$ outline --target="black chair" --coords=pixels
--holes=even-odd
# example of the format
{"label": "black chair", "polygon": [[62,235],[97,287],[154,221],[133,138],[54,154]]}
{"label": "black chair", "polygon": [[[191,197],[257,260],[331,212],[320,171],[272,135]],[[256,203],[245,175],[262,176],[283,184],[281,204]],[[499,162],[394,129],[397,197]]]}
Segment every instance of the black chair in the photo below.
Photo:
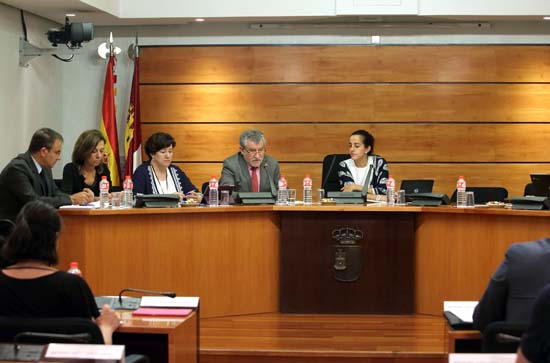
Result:
{"label": "black chair", "polygon": [[341,185],[340,187],[338,176],[336,171],[337,167],[340,162],[349,158],[349,154],[330,154],[325,156],[323,160],[322,175],[322,187],[326,192],[333,191],[340,191]]}
{"label": "black chair", "polygon": [[400,187],[400,190],[405,190],[405,195],[420,193],[432,193],[433,188],[434,180],[414,179],[409,179],[407,180],[402,180]]}
{"label": "black chair", "polygon": [[[465,191],[470,191],[474,192],[475,202],[477,204],[484,204],[490,201],[494,201],[503,202],[508,196],[508,192],[505,188],[501,187],[467,187]],[[457,193],[456,188],[451,198],[451,203],[456,203]]]}
{"label": "black chair", "polygon": [[499,322],[494,322],[488,325],[483,332],[482,343],[482,353],[515,353],[521,340],[521,337],[527,328],[527,323],[518,323],[503,321],[497,321]]}
{"label": "black chair", "polygon": [[[104,344],[103,336],[99,328],[92,320],[84,318],[32,318],[10,317],[0,316],[0,341],[8,343],[30,343],[34,344],[65,343]],[[145,356],[136,354],[124,357],[126,362],[137,363],[149,363],[149,359]]]}
{"label": "black chair", "polygon": [[523,196],[534,196],[536,195],[536,191],[535,188],[534,183],[529,183],[525,185],[524,192]]}

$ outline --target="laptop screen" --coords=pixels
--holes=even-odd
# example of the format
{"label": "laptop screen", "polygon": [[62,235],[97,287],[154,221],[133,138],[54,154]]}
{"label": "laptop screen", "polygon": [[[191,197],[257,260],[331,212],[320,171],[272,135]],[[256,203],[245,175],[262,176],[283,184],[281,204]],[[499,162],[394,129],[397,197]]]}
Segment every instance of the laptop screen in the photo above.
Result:
{"label": "laptop screen", "polygon": [[538,196],[546,197],[550,197],[550,174],[537,173],[533,173],[532,175],[531,173],[531,178],[535,192],[535,195]]}

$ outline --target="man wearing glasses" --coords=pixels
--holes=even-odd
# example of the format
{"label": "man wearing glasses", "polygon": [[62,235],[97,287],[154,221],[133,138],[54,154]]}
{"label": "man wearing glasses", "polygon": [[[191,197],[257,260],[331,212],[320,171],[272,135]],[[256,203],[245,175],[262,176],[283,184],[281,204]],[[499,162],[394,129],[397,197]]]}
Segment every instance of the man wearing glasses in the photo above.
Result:
{"label": "man wearing glasses", "polygon": [[220,185],[234,185],[234,192],[269,192],[275,197],[277,193],[277,183],[280,177],[280,173],[278,161],[269,156],[265,155],[266,149],[266,139],[262,132],[258,130],[246,130],[240,136],[240,151],[234,155],[224,159]]}

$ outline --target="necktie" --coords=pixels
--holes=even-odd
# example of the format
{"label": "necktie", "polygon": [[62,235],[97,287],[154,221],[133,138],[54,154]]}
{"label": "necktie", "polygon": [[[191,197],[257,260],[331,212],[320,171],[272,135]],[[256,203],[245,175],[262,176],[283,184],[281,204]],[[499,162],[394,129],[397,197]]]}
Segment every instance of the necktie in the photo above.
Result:
{"label": "necktie", "polygon": [[48,196],[48,186],[46,178],[44,171],[43,169],[39,174],[41,178],[42,188],[43,186],[43,191],[45,196]]}
{"label": "necktie", "polygon": [[252,188],[252,192],[259,192],[259,186],[257,172],[258,167],[252,167],[251,170],[252,173],[251,178]]}

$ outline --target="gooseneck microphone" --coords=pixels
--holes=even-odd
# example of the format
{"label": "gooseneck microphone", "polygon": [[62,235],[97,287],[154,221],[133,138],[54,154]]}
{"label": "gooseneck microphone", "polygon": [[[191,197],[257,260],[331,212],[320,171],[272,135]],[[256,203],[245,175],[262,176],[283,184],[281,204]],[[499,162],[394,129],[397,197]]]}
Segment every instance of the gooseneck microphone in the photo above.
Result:
{"label": "gooseneck microphone", "polygon": [[278,195],[277,194],[275,184],[268,170],[268,164],[266,161],[263,165],[265,171],[268,177],[268,179],[270,186],[271,193],[274,197]]}
{"label": "gooseneck microphone", "polygon": [[121,306],[122,306],[122,296],[124,292],[136,292],[154,295],[159,295],[173,298],[177,297],[175,292],[163,292],[147,290],[131,288],[124,288],[126,289],[122,289],[119,293],[118,299]]}

